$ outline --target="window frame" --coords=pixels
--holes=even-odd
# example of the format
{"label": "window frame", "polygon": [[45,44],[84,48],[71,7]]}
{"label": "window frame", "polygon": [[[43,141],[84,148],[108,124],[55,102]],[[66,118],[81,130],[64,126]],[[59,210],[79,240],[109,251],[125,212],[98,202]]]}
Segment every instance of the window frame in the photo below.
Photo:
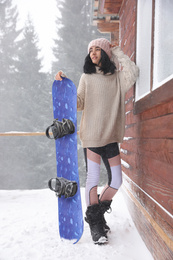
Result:
{"label": "window frame", "polygon": [[[151,58],[150,77],[150,93],[145,95],[144,97],[134,102],[134,114],[138,114],[154,107],[160,104],[167,102],[173,98],[173,79],[170,80],[164,83],[164,84],[157,88],[153,88],[154,60],[154,41],[155,21],[155,0],[152,0],[152,23],[151,34],[152,32],[151,39]],[[137,35],[137,31],[136,29],[136,33]],[[136,34],[136,38],[137,40],[137,36]],[[136,88],[135,91],[136,93]],[[139,1],[141,0],[137,0]]]}

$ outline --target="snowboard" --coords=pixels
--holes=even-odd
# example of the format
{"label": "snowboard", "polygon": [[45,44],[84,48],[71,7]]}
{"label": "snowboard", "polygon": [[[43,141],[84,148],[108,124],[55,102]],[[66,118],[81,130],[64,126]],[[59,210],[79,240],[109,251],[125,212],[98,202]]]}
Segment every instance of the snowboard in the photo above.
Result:
{"label": "snowboard", "polygon": [[74,182],[77,184],[77,190],[74,196],[70,197],[60,196],[58,199],[58,209],[59,229],[59,233],[61,238],[71,240],[75,243],[79,241],[83,233],[83,219],[81,198],[78,168],[77,140],[77,91],[76,87],[72,81],[67,78],[63,78],[62,81],[54,81],[52,87],[53,110],[54,118],[63,121],[64,119],[68,119],[73,122],[75,128],[74,133],[66,135],[62,137],[55,140],[56,152],[57,178],[61,178],[61,177]]}

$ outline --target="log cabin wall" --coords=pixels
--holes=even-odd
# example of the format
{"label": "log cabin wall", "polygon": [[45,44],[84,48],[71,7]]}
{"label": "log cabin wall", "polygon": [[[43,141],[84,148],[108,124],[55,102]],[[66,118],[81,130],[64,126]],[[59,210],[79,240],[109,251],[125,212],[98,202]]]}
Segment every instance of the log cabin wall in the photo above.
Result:
{"label": "log cabin wall", "polygon": [[[143,112],[135,114],[135,87],[133,86],[126,95],[126,126],[125,137],[121,149],[122,167],[124,179],[123,187],[129,210],[136,225],[142,237],[154,258],[158,260],[173,259],[173,221],[172,217],[173,211],[173,98],[169,98],[165,101],[155,106],[151,106],[149,110],[146,108]],[[120,25],[120,45],[123,51],[135,62],[136,39],[137,1],[135,0],[124,0],[119,13]],[[161,95],[161,90],[158,94]]]}
{"label": "log cabin wall", "polygon": [[[173,163],[173,81],[171,81],[155,90],[139,101],[135,102],[135,85],[127,92],[125,104],[126,108],[126,128],[124,140],[121,146],[121,151],[123,178],[123,183],[122,187],[127,203],[130,212],[134,222],[142,238],[155,259],[160,260],[173,260]],[[112,43],[120,45],[123,51],[134,61],[136,57],[137,19],[137,2],[143,0],[95,0],[94,24],[98,27],[99,31],[110,33]],[[156,0],[151,0],[154,6]],[[147,19],[147,13],[144,13],[145,19]],[[153,19],[154,21],[154,12],[152,12]],[[114,18],[116,15],[116,22]]]}

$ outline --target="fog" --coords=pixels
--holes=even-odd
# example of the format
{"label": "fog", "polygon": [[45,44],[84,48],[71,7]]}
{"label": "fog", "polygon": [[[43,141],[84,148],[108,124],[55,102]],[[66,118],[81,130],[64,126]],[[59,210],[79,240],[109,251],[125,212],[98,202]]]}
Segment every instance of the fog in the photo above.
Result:
{"label": "fog", "polygon": [[[97,28],[92,26],[90,22],[91,7],[91,1],[76,0],[74,6],[74,1],[70,0],[62,1],[55,1],[57,10],[53,14],[57,13],[54,29],[56,28],[55,36],[50,35],[53,46],[49,45],[49,49],[48,54],[51,50],[51,58],[47,61],[45,47],[42,47],[44,41],[40,42],[38,27],[33,19],[32,12],[27,16],[25,22],[22,14],[21,1],[17,0],[1,0],[0,5],[0,109],[0,189],[37,189],[46,188],[49,179],[56,176],[56,169],[55,146],[54,141],[47,139],[46,136],[16,136],[18,135],[5,136],[4,134],[10,132],[44,132],[47,127],[52,123],[53,119],[52,102],[51,89],[55,74],[59,69],[63,69],[67,75],[77,86],[80,78],[85,57],[87,53],[87,48],[88,42],[92,39],[100,36]],[[79,170],[81,186],[85,186],[86,173],[82,147],[78,139]],[[105,183],[107,176],[102,166],[102,172],[100,182],[101,186]],[[79,127],[81,114],[79,112],[78,117],[78,131]],[[29,9],[32,10],[38,9],[38,5]],[[38,16],[43,11],[40,6]],[[49,26],[49,17],[45,17],[45,18]],[[45,27],[43,23],[42,34]],[[46,31],[44,35],[48,35]]]}

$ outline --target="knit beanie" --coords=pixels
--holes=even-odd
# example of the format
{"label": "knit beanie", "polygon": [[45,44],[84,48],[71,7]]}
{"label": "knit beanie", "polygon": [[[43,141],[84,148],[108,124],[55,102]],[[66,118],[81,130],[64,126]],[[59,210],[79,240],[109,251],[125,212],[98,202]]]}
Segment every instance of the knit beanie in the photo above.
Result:
{"label": "knit beanie", "polygon": [[97,46],[104,50],[110,59],[112,55],[111,50],[111,44],[107,39],[103,38],[100,38],[93,40],[89,43],[88,48],[88,54],[90,49],[92,46]]}

